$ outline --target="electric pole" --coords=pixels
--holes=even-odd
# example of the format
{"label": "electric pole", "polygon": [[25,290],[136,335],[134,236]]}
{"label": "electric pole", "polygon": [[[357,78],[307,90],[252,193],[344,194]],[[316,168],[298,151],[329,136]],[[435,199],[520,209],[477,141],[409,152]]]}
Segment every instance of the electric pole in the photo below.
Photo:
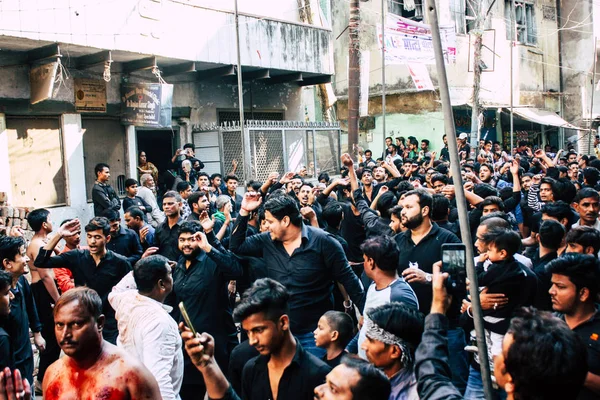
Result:
{"label": "electric pole", "polygon": [[360,28],[360,0],[350,0],[349,40],[349,59],[348,82],[348,152],[353,153],[354,146],[358,144],[359,105],[360,85],[360,44],[359,40]]}

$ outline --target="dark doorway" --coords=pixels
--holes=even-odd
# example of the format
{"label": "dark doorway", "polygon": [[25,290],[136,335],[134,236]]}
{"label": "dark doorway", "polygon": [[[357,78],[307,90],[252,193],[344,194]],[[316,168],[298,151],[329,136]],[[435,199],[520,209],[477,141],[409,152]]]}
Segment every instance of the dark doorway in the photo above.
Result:
{"label": "dark doorway", "polygon": [[137,138],[137,142],[138,156],[140,151],[146,152],[147,160],[156,166],[161,174],[170,168],[171,159],[174,153],[174,140],[175,132],[171,130],[142,130],[138,129],[136,132]]}

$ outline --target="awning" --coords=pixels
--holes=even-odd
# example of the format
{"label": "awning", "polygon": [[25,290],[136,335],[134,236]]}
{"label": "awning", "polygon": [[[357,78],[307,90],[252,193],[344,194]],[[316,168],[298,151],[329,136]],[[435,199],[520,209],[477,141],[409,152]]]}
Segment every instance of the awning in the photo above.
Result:
{"label": "awning", "polygon": [[559,127],[569,129],[584,130],[569,123],[553,112],[541,109],[536,108],[524,107],[519,108],[514,108],[514,113],[520,117],[528,121],[536,123],[542,125]]}

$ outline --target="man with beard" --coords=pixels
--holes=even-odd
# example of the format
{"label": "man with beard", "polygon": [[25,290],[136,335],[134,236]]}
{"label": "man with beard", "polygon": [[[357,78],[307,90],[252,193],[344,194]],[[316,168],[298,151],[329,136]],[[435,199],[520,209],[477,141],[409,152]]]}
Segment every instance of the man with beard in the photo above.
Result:
{"label": "man with beard", "polygon": [[178,245],[179,228],[183,221],[180,216],[180,205],[182,200],[179,194],[174,191],[167,191],[163,197],[163,209],[166,216],[166,220],[158,226],[155,232],[155,239],[156,247],[158,247],[158,254],[165,256],[172,261],[176,261],[179,257]]}
{"label": "man with beard", "polygon": [[[442,245],[446,243],[461,243],[460,239],[450,232],[441,228],[430,219],[433,202],[432,196],[425,189],[417,189],[406,193],[402,203],[401,222],[408,230],[395,236],[400,253],[398,269],[406,281],[411,285],[417,296],[419,303],[419,310],[426,315],[431,307],[432,295],[431,287],[432,277],[432,265],[442,259]],[[459,295],[455,298],[451,312],[451,327],[448,331],[448,338],[450,349],[450,362],[453,373],[453,382],[462,392],[466,387],[466,380],[468,376],[468,364],[463,350],[465,345],[464,331],[458,327],[458,321],[460,305]]]}
{"label": "man with beard", "polygon": [[[181,253],[177,265],[173,271],[173,285],[174,299],[176,303],[183,302],[194,327],[200,332],[208,332],[215,338],[216,346],[215,358],[223,370],[227,370],[230,352],[238,343],[237,330],[233,322],[227,288],[229,281],[241,277],[243,273],[242,267],[233,255],[216,243],[212,229],[213,225],[211,219],[203,219],[203,226],[196,222],[185,222],[180,225],[178,240],[178,247]],[[191,363],[189,357],[184,358],[184,375],[182,388],[180,393],[182,400],[202,398],[205,390],[202,380],[198,371]],[[205,234],[201,232],[203,228],[217,248],[212,247]]]}
{"label": "man with beard", "polygon": [[239,179],[234,175],[227,175],[224,180],[226,185],[227,190],[226,194],[231,198],[232,210],[231,214],[233,218],[236,218],[239,212],[243,197],[236,192],[238,185]]}
{"label": "man with beard", "polygon": [[143,212],[140,208],[133,206],[125,210],[124,218],[127,228],[135,232],[138,236],[143,249],[145,250],[150,247],[154,246],[155,229],[149,224],[145,222]]}
{"label": "man with beard", "polygon": [[108,220],[103,217],[95,217],[85,227],[88,249],[72,250],[55,256],[51,256],[55,247],[61,239],[79,234],[81,229],[79,220],[75,219],[61,226],[54,237],[40,251],[34,262],[35,266],[39,268],[65,268],[72,270],[75,286],[87,286],[94,290],[101,296],[103,304],[102,312],[105,316],[105,323],[102,330],[103,337],[111,343],[115,344],[118,334],[117,324],[113,308],[109,304],[107,297],[112,289],[131,269],[130,263],[122,256],[107,249],[106,245],[110,238],[110,226]]}
{"label": "man with beard", "polygon": [[140,177],[141,186],[138,187],[138,191],[137,196],[143,199],[147,203],[151,206],[152,210],[150,213],[146,213],[147,218],[149,224],[155,228],[164,221],[165,217],[164,213],[160,209],[157,203],[156,196],[156,189],[155,185],[156,183],[153,178],[151,174],[145,174]]}
{"label": "man with beard", "polygon": [[485,163],[480,165],[479,174],[479,178],[481,182],[490,184],[495,187],[495,183],[493,180],[493,176],[494,172],[493,167],[489,164]]}
{"label": "man with beard", "polygon": [[54,307],[55,333],[65,357],[61,358],[50,366],[46,373],[43,388],[45,400],[88,399],[109,399],[113,400],[138,399],[156,400],[161,399],[159,388],[155,379],[144,365],[124,351],[102,339],[102,332],[105,318],[102,314],[103,303],[98,294],[90,288],[83,287],[73,289],[61,296]]}
{"label": "man with beard", "polygon": [[550,295],[553,309],[582,340],[588,348],[588,373],[583,387],[577,398],[581,400],[596,399],[600,396],[600,364],[598,336],[600,332],[600,313],[598,309],[597,298],[599,290],[600,274],[600,264],[597,258],[591,255],[569,254],[552,261],[547,265],[547,271],[551,276],[551,282]]}
{"label": "man with beard", "polygon": [[202,191],[198,191],[191,194],[187,200],[189,206],[191,211],[190,215],[187,217],[187,221],[200,221],[200,215],[205,211],[209,212],[210,206],[210,202],[208,196],[208,192]]}
{"label": "man with beard", "polygon": [[600,207],[599,201],[600,197],[597,191],[591,188],[582,188],[577,194],[574,200],[575,209],[579,214],[580,218],[579,221],[572,225],[572,227],[585,226],[589,226],[597,230],[600,230],[600,222],[598,219]]}

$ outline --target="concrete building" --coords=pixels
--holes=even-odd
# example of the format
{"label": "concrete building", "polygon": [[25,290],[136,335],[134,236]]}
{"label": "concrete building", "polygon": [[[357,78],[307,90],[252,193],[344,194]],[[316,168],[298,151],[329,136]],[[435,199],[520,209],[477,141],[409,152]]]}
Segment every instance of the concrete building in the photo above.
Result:
{"label": "concrete building", "polygon": [[[199,127],[205,124],[216,124],[239,119],[236,67],[237,57],[233,1],[197,0],[120,0],[116,2],[58,0],[54,1],[0,1],[0,192],[7,192],[9,204],[32,207],[52,207],[55,222],[78,215],[84,221],[91,217],[91,189],[95,180],[93,168],[97,162],[107,162],[111,167],[111,184],[121,192],[124,178],[137,177],[138,150],[145,150],[149,160],[164,171],[176,149],[185,143],[200,140]],[[333,72],[332,37],[327,6],[312,8],[317,21],[312,26],[303,22],[297,0],[239,1],[240,46],[246,117],[261,120],[304,120],[318,114],[312,85],[330,82]],[[122,124],[121,86],[126,83],[158,82],[157,70],[165,81],[173,85],[171,127],[151,129]],[[207,149],[207,172],[227,172],[230,168],[219,160],[219,143],[202,143]],[[95,98],[95,107],[81,107],[77,100],[89,95]],[[52,75],[52,68],[56,68],[56,82],[52,85],[46,74]],[[46,100],[36,102],[40,95]]]}
{"label": "concrete building", "polygon": [[[536,144],[559,144],[561,126],[569,126],[555,114],[561,112],[560,97],[559,42],[556,2],[550,0],[530,1],[516,1],[518,37],[513,56],[514,81],[513,96],[515,108],[515,140],[526,138]],[[511,1],[491,1],[490,13],[485,23],[482,57],[485,66],[482,73],[480,99],[485,109],[481,135],[491,140],[506,141],[509,135],[510,73],[510,59],[511,43],[510,14]],[[440,152],[444,130],[443,117],[438,93],[435,65],[426,65],[436,91],[417,91],[406,65],[386,64],[386,136],[399,137],[414,136],[418,139],[430,139],[431,149]],[[447,70],[457,132],[471,132],[471,107],[473,76],[473,51],[469,33],[472,27],[472,14],[465,0],[439,0],[438,7],[440,25],[453,26],[456,34],[456,61],[447,65]],[[367,79],[361,86],[368,87],[368,116],[374,117],[375,127],[361,131],[359,141],[361,146],[372,149],[374,156],[380,155],[383,149],[384,135],[382,129],[381,73],[382,59],[376,36],[376,26],[381,23],[381,0],[361,2],[361,49],[363,60],[368,59],[367,65],[361,67],[361,79]],[[337,107],[339,120],[347,120],[347,96],[348,34],[349,6],[347,2],[332,2],[333,34],[336,39],[334,53],[335,64],[334,87],[338,98]],[[387,12],[425,23],[423,14],[424,1],[416,0],[414,11],[406,11],[402,1],[384,0]]]}

